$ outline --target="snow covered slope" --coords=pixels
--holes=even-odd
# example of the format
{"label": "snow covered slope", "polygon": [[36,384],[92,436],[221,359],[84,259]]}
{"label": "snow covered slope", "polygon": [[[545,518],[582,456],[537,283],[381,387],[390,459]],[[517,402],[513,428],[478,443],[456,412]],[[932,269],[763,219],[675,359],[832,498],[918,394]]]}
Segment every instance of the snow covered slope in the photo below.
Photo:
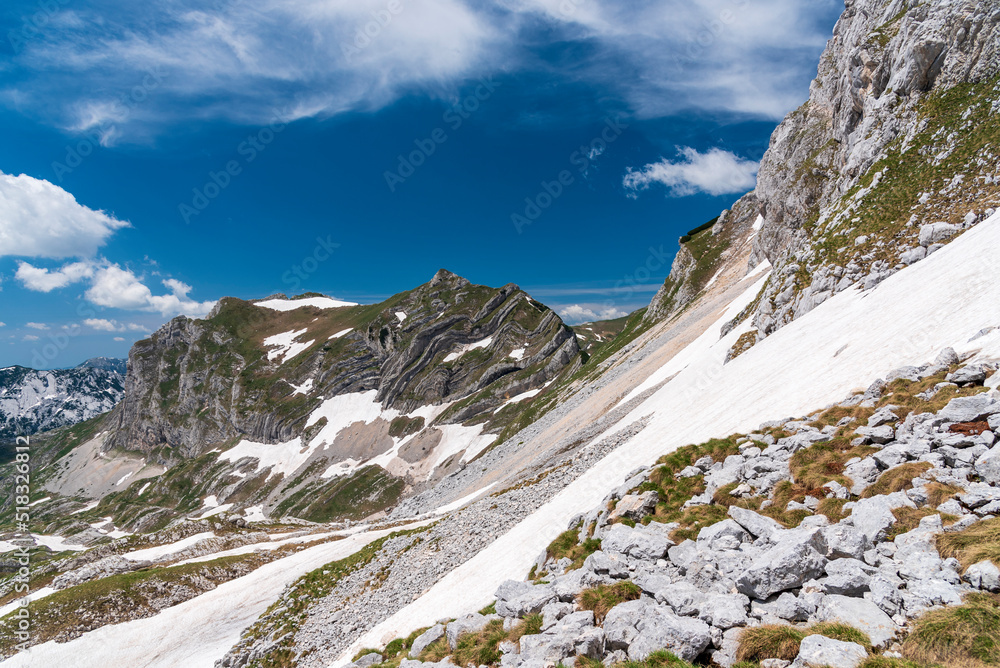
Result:
{"label": "snow covered slope", "polygon": [[[133,668],[210,668],[238,639],[241,631],[268,607],[287,584],[303,574],[327,563],[347,557],[394,530],[354,533],[342,540],[319,545],[266,565],[241,578],[228,582],[205,594],[165,610],[158,615],[122,624],[102,627],[68,643],[49,642],[36,646],[1,663],[3,667],[68,666],[79,668],[118,666]],[[414,528],[424,523],[415,523],[404,528]]]}
{"label": "snow covered slope", "polygon": [[[478,610],[493,599],[496,588],[506,579],[522,579],[535,559],[581,510],[598,505],[609,489],[623,482],[628,473],[683,445],[756,428],[764,415],[800,415],[838,400],[896,368],[923,363],[948,346],[983,359],[1000,359],[1000,329],[969,342],[983,329],[1000,325],[1000,284],[994,277],[1000,245],[1000,214],[996,214],[926,260],[892,276],[872,291],[844,291],[728,364],[723,363],[739,329],[707,346],[712,330],[675,358],[683,369],[611,429],[621,428],[644,416],[651,416],[648,426],[499,540],[445,577],[426,594],[357,640],[343,656],[341,663],[347,663],[357,649],[383,643],[446,616],[455,617]],[[756,294],[753,286],[745,294]]]}

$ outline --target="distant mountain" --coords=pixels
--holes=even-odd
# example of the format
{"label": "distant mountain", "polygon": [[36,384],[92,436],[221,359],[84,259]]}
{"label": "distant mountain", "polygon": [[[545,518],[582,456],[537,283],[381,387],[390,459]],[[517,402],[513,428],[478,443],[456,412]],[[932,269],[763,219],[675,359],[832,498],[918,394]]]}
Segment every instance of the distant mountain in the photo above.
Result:
{"label": "distant mountain", "polygon": [[0,441],[10,441],[19,435],[30,434],[75,424],[111,410],[124,396],[125,360],[106,358],[94,358],[73,369],[37,370],[19,366],[13,366],[0,369]]}
{"label": "distant mountain", "polygon": [[102,357],[97,357],[86,360],[75,368],[89,368],[106,370],[115,372],[123,376],[126,374],[127,364],[127,360],[125,359]]}

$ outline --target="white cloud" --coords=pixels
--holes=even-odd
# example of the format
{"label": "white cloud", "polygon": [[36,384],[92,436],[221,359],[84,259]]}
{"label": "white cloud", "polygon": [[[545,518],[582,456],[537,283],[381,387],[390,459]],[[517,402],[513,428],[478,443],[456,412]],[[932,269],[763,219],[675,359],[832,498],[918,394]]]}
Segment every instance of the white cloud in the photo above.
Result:
{"label": "white cloud", "polygon": [[6,325],[6,323],[2,322],[0,322],[0,327],[5,327]]}
{"label": "white cloud", "polygon": [[201,317],[207,315],[215,305],[214,301],[198,302],[187,297],[192,287],[174,279],[167,279],[161,282],[170,290],[170,294],[156,295],[134,273],[117,265],[110,265],[101,268],[97,271],[90,287],[85,294],[86,298],[94,304],[105,307],[152,312],[157,312],[166,317],[184,314],[193,317]]}
{"label": "white cloud", "polygon": [[0,172],[0,256],[18,256],[51,258],[92,257],[116,230],[130,226],[127,222],[119,220],[102,211],[96,211],[78,203],[70,193],[48,181],[34,178],[26,175],[14,176]]}
{"label": "white cloud", "polygon": [[[600,88],[612,107],[646,118],[694,109],[779,117],[803,100],[820,51],[844,5],[836,0],[754,0],[695,0],[685,3],[639,0],[623,3],[618,0],[402,0],[400,13],[386,17],[387,0],[246,0],[210,7],[194,0],[181,0],[108,11],[77,9],[55,13],[44,34],[27,41],[12,65],[26,74],[0,94],[6,102],[68,129],[96,134],[103,144],[157,133],[158,126],[217,117],[256,125],[273,120],[275,99],[289,101],[282,114],[287,119],[380,108],[414,92],[452,98],[461,84],[482,76],[529,71]],[[576,44],[571,62],[559,57]],[[383,14],[380,26],[372,15]]]}
{"label": "white cloud", "polygon": [[24,336],[22,340],[25,341],[38,341],[39,337],[35,335],[28,334]]}
{"label": "white cloud", "polygon": [[113,340],[117,342],[123,342],[125,339],[122,337],[114,337]]}
{"label": "white cloud", "polygon": [[46,268],[37,267],[25,262],[19,262],[15,278],[21,282],[27,289],[40,292],[49,292],[92,277],[95,271],[95,264],[89,261],[70,263],[55,270],[50,270]]}
{"label": "white cloud", "polygon": [[741,158],[733,153],[714,147],[703,154],[690,147],[678,147],[680,159],[673,162],[664,158],[637,171],[629,169],[623,180],[624,186],[632,191],[645,190],[654,182],[666,186],[671,196],[679,197],[702,193],[715,196],[734,193],[741,193],[754,189],[759,163]]}
{"label": "white cloud", "polygon": [[47,324],[34,322],[27,322],[26,325],[28,328],[45,331],[44,330],[49,330],[49,326]]}
{"label": "white cloud", "polygon": [[124,328],[118,322],[113,320],[92,318],[90,319],[85,319],[84,324],[93,329],[101,331],[114,332],[123,331]]}
{"label": "white cloud", "polygon": [[575,304],[560,308],[557,311],[563,320],[570,324],[576,324],[593,321],[615,319],[629,314],[625,311],[614,307],[594,307],[587,305]]}

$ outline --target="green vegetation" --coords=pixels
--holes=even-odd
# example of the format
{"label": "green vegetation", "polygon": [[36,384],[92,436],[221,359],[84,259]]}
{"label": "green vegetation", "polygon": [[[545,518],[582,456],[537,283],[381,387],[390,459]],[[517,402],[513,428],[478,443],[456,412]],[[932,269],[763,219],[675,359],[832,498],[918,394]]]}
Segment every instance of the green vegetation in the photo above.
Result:
{"label": "green vegetation", "polygon": [[679,239],[679,244],[685,244],[691,241],[691,239],[703,231],[710,230],[720,218],[718,216],[711,220],[689,231]]}
{"label": "green vegetation", "polygon": [[[876,260],[885,260],[894,265],[902,249],[914,246],[918,229],[907,226],[912,215],[924,222],[944,221],[958,223],[969,210],[981,211],[1000,195],[1000,184],[983,182],[979,177],[992,173],[996,160],[996,146],[1000,145],[1000,117],[991,112],[991,103],[997,96],[999,79],[975,84],[960,84],[947,90],[929,93],[919,103],[918,112],[927,125],[905,145],[903,136],[890,145],[887,156],[871,167],[858,185],[841,198],[841,214],[852,222],[824,228],[814,242],[820,251],[816,262],[843,265],[853,259],[866,269]],[[898,28],[897,18],[872,33],[876,42],[887,42]],[[964,175],[964,183],[976,183],[975,187],[949,187],[956,175]],[[873,185],[876,174],[881,175],[877,185],[856,201],[854,196]],[[869,237],[867,242],[856,246],[852,240],[861,235]]]}
{"label": "green vegetation", "polygon": [[566,570],[576,570],[582,566],[587,557],[600,549],[601,540],[589,538],[579,543],[579,529],[569,529],[561,534],[551,543],[547,549],[548,556],[556,560],[568,558],[574,562]]}
{"label": "green vegetation", "polygon": [[963,605],[932,610],[917,620],[903,644],[902,652],[905,658],[924,664],[940,664],[965,668],[983,668],[1000,664],[1000,598],[993,595],[975,593],[969,595]]}
{"label": "green vegetation", "polygon": [[863,632],[848,625],[840,623],[819,623],[807,628],[801,628],[783,625],[765,625],[746,628],[739,636],[739,643],[736,656],[738,661],[758,663],[765,659],[794,660],[799,652],[801,642],[809,635],[820,635],[837,640],[859,644],[871,653],[872,649],[870,638]]}
{"label": "green vegetation", "polygon": [[[628,661],[616,664],[616,668],[694,668],[693,665],[679,658],[667,650],[659,650],[652,653],[642,661]],[[578,659],[577,665],[581,665]],[[596,665],[601,665],[599,661]]]}
{"label": "green vegetation", "polygon": [[617,605],[626,601],[636,600],[640,598],[642,591],[640,587],[629,580],[623,580],[610,585],[601,585],[585,590],[578,595],[577,600],[578,607],[583,610],[590,610],[594,612],[595,619],[599,624],[611,609]]}
{"label": "green vegetation", "polygon": [[798,654],[801,641],[806,637],[806,632],[797,628],[784,625],[763,625],[756,627],[749,627],[740,634],[738,647],[736,656],[738,661],[746,661],[759,662],[764,659],[773,658],[792,661]]}
{"label": "green vegetation", "polygon": [[[155,614],[163,607],[163,599],[168,596],[174,604],[193,597],[218,585],[250,572],[273,558],[271,554],[249,554],[220,558],[210,561],[163,568],[152,568],[105,577],[55,592],[32,604],[32,643],[40,643],[55,639],[66,640],[87,631],[106,625]],[[12,632],[0,633],[0,654],[9,654],[18,641]],[[0,629],[16,623],[10,614],[0,622]]]}
{"label": "green vegetation", "polygon": [[328,480],[319,479],[301,488],[276,507],[274,514],[278,516],[290,515],[311,521],[326,522],[343,519],[358,520],[395,504],[405,490],[405,482],[387,473],[381,467],[372,465],[364,467],[351,475],[338,477]]}
{"label": "green vegetation", "polygon": [[729,361],[738,357],[752,348],[757,342],[758,330],[750,330],[750,331],[743,333],[737,340],[732,347]]}
{"label": "green vegetation", "polygon": [[885,495],[913,488],[912,479],[917,477],[934,467],[929,462],[910,462],[890,469],[881,474],[875,482],[862,493],[862,498],[870,498],[874,496]]}

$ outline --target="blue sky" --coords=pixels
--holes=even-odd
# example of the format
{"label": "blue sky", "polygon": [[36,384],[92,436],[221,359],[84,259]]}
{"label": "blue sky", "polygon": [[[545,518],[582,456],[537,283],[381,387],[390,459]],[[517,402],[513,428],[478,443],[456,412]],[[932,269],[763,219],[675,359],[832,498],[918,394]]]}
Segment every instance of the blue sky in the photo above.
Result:
{"label": "blue sky", "polygon": [[0,15],[0,174],[0,364],[64,368],[96,355],[125,356],[131,344],[177,314],[202,315],[222,296],[249,298],[314,291],[369,303],[426,281],[442,266],[484,285],[518,284],[574,322],[623,314],[645,305],[665,277],[680,235],[716,215],[753,186],[754,171],[777,121],[806,98],[819,55],[843,6],[833,0],[702,0],[683,2],[588,0],[249,0],[153,2],[38,0],[5,3]]}

